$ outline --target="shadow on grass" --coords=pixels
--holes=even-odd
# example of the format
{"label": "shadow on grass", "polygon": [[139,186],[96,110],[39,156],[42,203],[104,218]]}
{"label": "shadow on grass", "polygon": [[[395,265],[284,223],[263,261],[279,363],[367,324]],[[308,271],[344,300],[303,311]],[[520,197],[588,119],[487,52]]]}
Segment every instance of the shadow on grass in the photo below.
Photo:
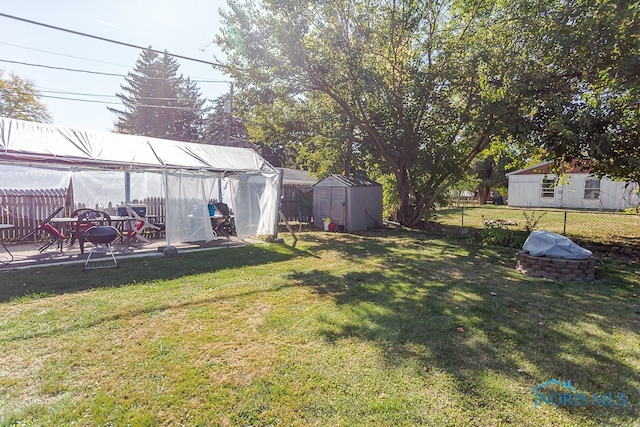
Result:
{"label": "shadow on grass", "polygon": [[[431,239],[427,234],[412,234],[412,239],[402,239],[402,232],[380,239],[381,232],[329,239],[315,238],[319,251],[337,251],[354,264],[373,257],[379,261],[379,268],[336,275],[331,269],[292,273],[291,278],[297,285],[313,287],[313,291],[349,309],[349,320],[325,320],[319,333],[329,342],[338,344],[342,339],[355,337],[378,343],[389,364],[403,363],[409,357],[428,370],[443,370],[454,378],[460,393],[481,405],[493,398],[486,393],[498,393],[507,397],[511,392],[504,383],[500,391],[481,385],[483,375],[492,373],[534,386],[555,378],[563,381],[570,380],[581,391],[589,394],[606,392],[625,393],[633,401],[639,394],[640,372],[620,352],[637,351],[629,342],[624,350],[615,348],[613,335],[622,332],[640,333],[638,318],[637,279],[631,281],[628,266],[607,264],[600,270],[600,280],[592,283],[553,281],[528,277],[515,272],[515,250]],[[635,402],[622,408],[566,407],[567,411],[584,416],[595,416],[603,423],[613,416],[620,420],[636,420],[640,410]]]}
{"label": "shadow on grass", "polygon": [[149,257],[119,260],[119,267],[82,272],[80,264],[18,270],[0,271],[0,303],[22,297],[30,297],[35,298],[50,295],[78,292],[96,288],[115,287],[131,284],[175,279],[185,276],[216,271],[220,269],[230,269],[282,261],[311,254],[283,245],[255,245],[217,250],[181,253],[173,257]]}

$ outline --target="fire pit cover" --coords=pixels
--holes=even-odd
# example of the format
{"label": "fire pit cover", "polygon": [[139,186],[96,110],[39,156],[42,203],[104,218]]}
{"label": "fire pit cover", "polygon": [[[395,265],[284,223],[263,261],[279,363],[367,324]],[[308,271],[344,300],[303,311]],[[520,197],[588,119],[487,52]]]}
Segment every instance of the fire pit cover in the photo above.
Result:
{"label": "fire pit cover", "polygon": [[592,256],[592,252],[578,245],[567,237],[551,232],[542,230],[538,230],[531,233],[525,242],[522,249],[527,252],[532,256],[544,256],[554,258],[561,258],[579,260],[588,258]]}

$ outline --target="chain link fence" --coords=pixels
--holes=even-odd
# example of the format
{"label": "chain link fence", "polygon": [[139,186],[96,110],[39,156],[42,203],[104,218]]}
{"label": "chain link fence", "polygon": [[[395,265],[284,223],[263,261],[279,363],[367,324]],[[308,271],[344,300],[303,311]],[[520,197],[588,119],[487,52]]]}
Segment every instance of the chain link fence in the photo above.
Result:
{"label": "chain link fence", "polygon": [[521,231],[545,230],[564,235],[571,238],[607,245],[613,245],[640,246],[640,215],[617,212],[602,212],[554,209],[518,208],[504,206],[484,205],[469,207],[462,206],[437,209],[435,220],[439,224],[470,229],[485,229],[489,227],[495,227]]}

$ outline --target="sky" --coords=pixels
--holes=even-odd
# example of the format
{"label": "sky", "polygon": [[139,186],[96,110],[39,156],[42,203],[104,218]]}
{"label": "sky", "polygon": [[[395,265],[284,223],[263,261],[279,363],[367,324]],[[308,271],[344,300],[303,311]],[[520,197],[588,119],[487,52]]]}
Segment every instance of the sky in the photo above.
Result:
{"label": "sky", "polygon": [[[54,125],[102,131],[112,131],[117,117],[107,110],[108,106],[121,109],[122,105],[115,96],[125,83],[124,75],[133,70],[142,50],[90,38],[0,16],[0,69],[5,79],[12,73],[30,81],[41,94],[40,101],[48,107]],[[146,47],[208,62],[219,63],[225,58],[213,40],[220,31],[219,9],[227,7],[225,0],[123,0],[97,1],[74,0],[1,0],[0,13],[142,47]],[[209,65],[177,58],[180,68],[177,72],[196,81],[203,97],[214,100],[230,90],[229,78],[221,70]],[[92,73],[54,69],[50,67],[89,71]],[[118,74],[113,76],[95,73]]]}

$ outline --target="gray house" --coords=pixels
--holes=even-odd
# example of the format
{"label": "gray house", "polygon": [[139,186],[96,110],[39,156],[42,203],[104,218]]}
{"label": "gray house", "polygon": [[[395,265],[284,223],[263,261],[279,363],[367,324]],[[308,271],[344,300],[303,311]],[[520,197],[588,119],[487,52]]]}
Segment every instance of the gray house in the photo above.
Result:
{"label": "gray house", "polygon": [[382,185],[363,177],[354,176],[332,175],[315,184],[313,188],[313,202],[314,226],[320,228],[324,227],[325,218],[330,218],[332,222],[345,231],[365,230],[382,224]]}

